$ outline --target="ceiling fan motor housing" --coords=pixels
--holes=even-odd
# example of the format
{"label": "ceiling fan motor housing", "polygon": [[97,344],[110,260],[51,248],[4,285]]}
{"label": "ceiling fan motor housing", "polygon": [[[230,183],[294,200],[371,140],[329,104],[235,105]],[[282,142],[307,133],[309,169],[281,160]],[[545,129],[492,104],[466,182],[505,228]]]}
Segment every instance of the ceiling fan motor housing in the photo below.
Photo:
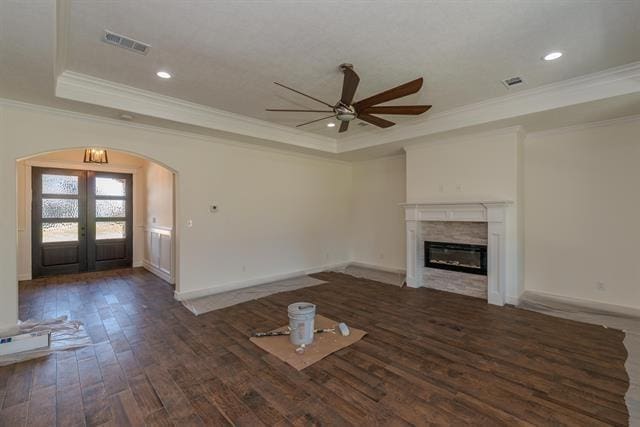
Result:
{"label": "ceiling fan motor housing", "polygon": [[340,104],[334,108],[335,113],[338,120],[345,121],[350,121],[354,120],[357,116],[354,106],[347,106]]}

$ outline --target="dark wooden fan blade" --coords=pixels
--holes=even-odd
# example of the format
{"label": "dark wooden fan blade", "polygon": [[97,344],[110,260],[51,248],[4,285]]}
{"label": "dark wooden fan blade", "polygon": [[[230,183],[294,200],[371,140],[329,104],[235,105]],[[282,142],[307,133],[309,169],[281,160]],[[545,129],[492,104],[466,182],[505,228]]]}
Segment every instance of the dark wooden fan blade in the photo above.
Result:
{"label": "dark wooden fan blade", "polygon": [[327,106],[333,110],[333,106],[323,101],[311,96],[292,88],[286,86],[280,83],[276,82],[273,83],[275,84],[289,90],[299,94],[315,101],[323,104]]}
{"label": "dark wooden fan blade", "polygon": [[357,89],[360,79],[353,69],[349,66],[343,66],[342,70],[344,73],[343,87],[342,89],[341,102],[345,105],[351,105]]}
{"label": "dark wooden fan blade", "polygon": [[303,123],[296,126],[297,127],[299,127],[314,123],[320,121],[337,116],[334,114],[332,115],[318,119]]}
{"label": "dark wooden fan blade", "polygon": [[358,118],[369,123],[382,128],[387,128],[392,126],[396,124],[395,123],[387,120],[364,113],[360,113],[359,115],[358,113]]}
{"label": "dark wooden fan blade", "polygon": [[330,113],[334,111],[330,110],[314,110],[294,109],[266,109],[266,111],[275,112],[308,112],[321,113],[319,112],[326,113]]}
{"label": "dark wooden fan blade", "polygon": [[410,106],[373,106],[369,107],[362,111],[363,112],[369,114],[382,114],[405,115],[419,115],[425,112],[431,108],[431,105],[414,105]]}
{"label": "dark wooden fan blade", "polygon": [[342,133],[348,130],[349,125],[349,121],[342,121],[339,129],[339,133]]}
{"label": "dark wooden fan blade", "polygon": [[423,84],[423,78],[419,78],[415,80],[396,87],[357,102],[354,105],[357,111],[362,111],[374,105],[386,102],[412,94],[418,92],[421,88]]}

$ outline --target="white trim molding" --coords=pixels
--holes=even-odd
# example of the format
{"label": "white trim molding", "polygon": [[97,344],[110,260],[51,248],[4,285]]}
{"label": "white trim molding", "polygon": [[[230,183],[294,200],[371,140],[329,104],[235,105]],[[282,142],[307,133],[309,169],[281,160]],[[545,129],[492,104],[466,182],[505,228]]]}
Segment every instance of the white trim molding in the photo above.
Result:
{"label": "white trim molding", "polygon": [[401,204],[405,209],[407,256],[406,281],[408,286],[417,288],[423,286],[423,269],[420,257],[422,243],[420,229],[421,223],[428,221],[443,221],[486,222],[488,226],[487,265],[487,274],[488,284],[487,299],[488,303],[501,306],[510,301],[512,296],[517,292],[517,283],[512,283],[508,280],[506,265],[511,262],[516,262],[516,258],[507,249],[507,240],[518,236],[507,236],[507,222],[511,219],[513,201],[487,201],[439,201]]}
{"label": "white trim molding", "polygon": [[144,268],[171,284],[175,284],[175,273],[174,248],[175,240],[173,237],[173,228],[153,225],[145,227],[145,245],[143,265]]}
{"label": "white trim molding", "polygon": [[57,78],[55,93],[58,97],[131,112],[235,134],[333,153],[337,152],[337,140],[285,126],[229,112],[113,82],[66,70]]}
{"label": "white trim molding", "polygon": [[640,61],[626,65],[490,99],[441,112],[426,115],[414,123],[390,129],[367,132],[339,139],[323,136],[274,123],[151,92],[68,70],[63,71],[57,78],[55,93],[57,97],[135,113],[234,134],[327,153],[338,154],[447,132],[479,125],[484,125],[531,114],[614,97],[640,92]]}
{"label": "white trim molding", "polygon": [[640,62],[635,62],[626,65],[522,91],[516,93],[490,99],[434,114],[427,114],[424,119],[412,125],[405,125],[373,133],[369,132],[341,139],[338,148],[338,153],[346,152],[455,130],[555,109],[617,96],[640,92]]}

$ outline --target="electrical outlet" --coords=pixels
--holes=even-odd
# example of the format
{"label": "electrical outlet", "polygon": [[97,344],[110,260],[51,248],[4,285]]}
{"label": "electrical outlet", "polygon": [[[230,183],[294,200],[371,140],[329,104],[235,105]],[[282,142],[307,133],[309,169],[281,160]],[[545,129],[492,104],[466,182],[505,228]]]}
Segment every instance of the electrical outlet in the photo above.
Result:
{"label": "electrical outlet", "polygon": [[156,217],[152,217],[152,223],[154,223],[155,224],[157,220],[157,218]]}
{"label": "electrical outlet", "polygon": [[187,227],[189,228],[193,227],[193,221],[190,219],[188,219],[187,222]]}
{"label": "electrical outlet", "polygon": [[242,267],[242,271],[245,272],[246,272],[246,267],[244,264]]}
{"label": "electrical outlet", "polygon": [[600,281],[599,280],[596,284],[596,289],[600,291],[604,291],[606,288],[606,286],[604,282]]}

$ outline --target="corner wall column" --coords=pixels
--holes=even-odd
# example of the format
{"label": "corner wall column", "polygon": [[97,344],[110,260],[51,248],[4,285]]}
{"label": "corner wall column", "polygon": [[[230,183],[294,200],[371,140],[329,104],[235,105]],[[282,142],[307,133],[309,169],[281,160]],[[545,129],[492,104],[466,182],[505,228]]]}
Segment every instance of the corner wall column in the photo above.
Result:
{"label": "corner wall column", "polygon": [[406,246],[407,244],[406,252],[407,256],[406,260],[407,264],[406,271],[406,284],[410,287],[422,287],[422,270],[419,265],[420,237],[420,225],[419,221],[413,220],[406,220]]}

